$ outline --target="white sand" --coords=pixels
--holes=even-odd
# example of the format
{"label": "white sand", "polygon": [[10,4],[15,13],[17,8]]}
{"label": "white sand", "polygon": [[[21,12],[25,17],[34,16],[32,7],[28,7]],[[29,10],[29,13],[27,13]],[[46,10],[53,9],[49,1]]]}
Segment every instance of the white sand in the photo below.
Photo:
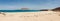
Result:
{"label": "white sand", "polygon": [[60,13],[60,12],[56,12],[50,11],[42,11],[40,12],[22,12],[10,13],[6,13],[5,11],[6,16],[2,16],[4,15],[0,14],[0,21],[60,21],[60,15],[59,17]]}

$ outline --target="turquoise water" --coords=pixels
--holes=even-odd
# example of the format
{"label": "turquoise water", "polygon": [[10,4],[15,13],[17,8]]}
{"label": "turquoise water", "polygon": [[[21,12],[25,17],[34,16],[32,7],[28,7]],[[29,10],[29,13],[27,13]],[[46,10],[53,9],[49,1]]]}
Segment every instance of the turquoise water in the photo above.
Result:
{"label": "turquoise water", "polygon": [[40,10],[38,10],[0,10],[0,12],[36,12]]}

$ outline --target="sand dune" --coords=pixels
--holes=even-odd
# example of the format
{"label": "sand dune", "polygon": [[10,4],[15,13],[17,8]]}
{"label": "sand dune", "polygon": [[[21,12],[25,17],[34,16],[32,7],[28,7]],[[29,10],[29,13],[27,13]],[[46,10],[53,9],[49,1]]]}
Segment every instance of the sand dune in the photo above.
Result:
{"label": "sand dune", "polygon": [[60,12],[56,12],[50,11],[42,11],[40,12],[20,12],[10,13],[6,13],[5,11],[6,16],[2,16],[4,15],[0,14],[0,21],[60,21],[60,15],[59,17],[60,13]]}

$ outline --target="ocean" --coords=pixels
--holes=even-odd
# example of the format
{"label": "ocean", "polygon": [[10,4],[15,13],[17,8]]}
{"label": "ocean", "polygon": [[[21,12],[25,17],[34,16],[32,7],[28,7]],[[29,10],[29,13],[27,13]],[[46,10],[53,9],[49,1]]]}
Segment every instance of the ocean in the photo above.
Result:
{"label": "ocean", "polygon": [[40,10],[38,10],[0,10],[0,12],[36,12]]}

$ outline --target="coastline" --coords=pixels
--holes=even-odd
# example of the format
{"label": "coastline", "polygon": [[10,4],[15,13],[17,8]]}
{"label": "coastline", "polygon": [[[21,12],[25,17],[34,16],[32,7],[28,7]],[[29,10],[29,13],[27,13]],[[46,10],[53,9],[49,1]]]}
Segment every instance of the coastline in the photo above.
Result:
{"label": "coastline", "polygon": [[60,15],[59,17],[60,12],[56,12],[50,11],[42,11],[38,12],[23,12],[11,13],[6,13],[5,12],[6,16],[2,16],[1,14],[0,18],[0,21],[60,21],[59,18],[60,20]]}

